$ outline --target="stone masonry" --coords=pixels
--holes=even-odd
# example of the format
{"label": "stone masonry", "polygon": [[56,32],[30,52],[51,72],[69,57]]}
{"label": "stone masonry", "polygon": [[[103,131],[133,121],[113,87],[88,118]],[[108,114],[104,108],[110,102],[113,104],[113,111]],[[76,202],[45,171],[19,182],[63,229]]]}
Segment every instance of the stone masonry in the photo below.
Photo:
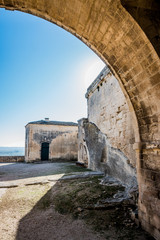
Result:
{"label": "stone masonry", "polygon": [[32,14],[54,23],[70,32],[80,39],[108,64],[118,81],[124,94],[130,110],[133,114],[135,137],[135,141],[134,148],[136,152],[136,157],[137,177],[139,184],[139,218],[143,227],[157,239],[160,239],[160,187],[159,183],[160,175],[160,169],[159,165],[160,159],[160,69],[159,53],[160,25],[160,2],[156,0],[91,0],[86,1],[82,0],[72,0],[68,1],[60,0],[37,0],[0,0],[0,7],[10,10],[17,10]]}
{"label": "stone masonry", "polygon": [[83,163],[93,170],[100,170],[105,172],[105,173],[117,178],[124,183],[133,184],[134,181],[136,185],[136,155],[133,147],[135,142],[135,137],[132,119],[132,114],[129,110],[128,104],[116,78],[113,75],[107,66],[106,66],[90,86],[87,91],[86,95],[88,107],[88,119],[82,119],[78,121],[79,125],[78,144],[79,148],[78,161]]}
{"label": "stone masonry", "polygon": [[48,159],[44,159],[47,160],[77,160],[77,150],[78,152],[77,140],[78,128],[76,123],[68,122],[49,121],[48,118],[47,120],[43,120],[39,121],[31,122],[26,125],[26,129],[25,152],[25,161],[28,162],[40,161],[43,160],[42,157],[42,144],[47,142],[48,146]]}
{"label": "stone masonry", "polygon": [[110,71],[108,67],[105,67],[99,75],[88,89],[86,94],[88,109],[88,121],[93,123],[99,128],[102,133],[106,134],[112,147],[116,148],[122,151],[126,156],[134,167],[136,167],[136,158],[135,151],[133,148],[135,141],[134,125],[132,119],[133,119],[132,114],[130,111],[124,95],[121,89],[117,80]]}

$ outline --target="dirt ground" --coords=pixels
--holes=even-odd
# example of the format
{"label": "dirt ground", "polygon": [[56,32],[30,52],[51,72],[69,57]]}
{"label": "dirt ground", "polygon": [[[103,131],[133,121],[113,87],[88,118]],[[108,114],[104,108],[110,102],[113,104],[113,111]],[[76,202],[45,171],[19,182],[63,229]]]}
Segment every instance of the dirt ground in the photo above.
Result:
{"label": "dirt ground", "polygon": [[101,176],[91,176],[87,178],[82,178],[66,180],[61,179],[65,175],[69,175],[73,172],[82,172],[86,170],[79,167],[72,163],[57,163],[35,164],[12,164],[0,164],[0,240],[83,240],[102,240],[106,239],[111,240],[122,239],[127,240],[131,239],[142,240],[153,239],[134,224],[129,216],[129,207],[125,206],[117,206],[110,208],[98,209],[94,207],[106,198],[111,197],[117,192],[122,190],[121,186],[112,187],[100,186]]}
{"label": "dirt ground", "polygon": [[73,172],[81,172],[88,171],[87,169],[81,168],[76,166],[74,162],[57,162],[51,163],[46,162],[42,163],[0,163],[0,181],[5,181],[24,180],[30,178],[35,178],[37,179],[39,177],[47,177],[52,176],[58,174],[65,174]]}

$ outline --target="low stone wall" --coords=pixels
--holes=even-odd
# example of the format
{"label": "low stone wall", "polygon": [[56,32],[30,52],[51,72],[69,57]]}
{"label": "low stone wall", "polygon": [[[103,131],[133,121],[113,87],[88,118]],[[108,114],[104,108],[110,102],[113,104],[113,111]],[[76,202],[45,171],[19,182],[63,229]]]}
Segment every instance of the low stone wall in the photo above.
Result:
{"label": "low stone wall", "polygon": [[0,161],[1,163],[10,162],[24,162],[25,158],[24,156],[0,156]]}

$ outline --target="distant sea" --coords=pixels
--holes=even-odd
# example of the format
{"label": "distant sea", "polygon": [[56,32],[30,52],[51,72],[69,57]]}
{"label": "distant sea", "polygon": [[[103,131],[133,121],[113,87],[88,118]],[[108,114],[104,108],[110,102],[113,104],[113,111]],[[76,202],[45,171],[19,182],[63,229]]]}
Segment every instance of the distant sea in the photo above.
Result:
{"label": "distant sea", "polygon": [[0,156],[24,156],[25,152],[25,148],[23,147],[0,147]]}

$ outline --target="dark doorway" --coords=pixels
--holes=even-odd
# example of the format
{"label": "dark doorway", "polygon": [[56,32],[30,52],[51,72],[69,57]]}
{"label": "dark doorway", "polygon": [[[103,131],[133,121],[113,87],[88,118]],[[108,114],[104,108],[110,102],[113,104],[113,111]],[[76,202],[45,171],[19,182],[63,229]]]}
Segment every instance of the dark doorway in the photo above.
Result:
{"label": "dark doorway", "polygon": [[42,142],[41,149],[41,159],[42,161],[47,160],[49,160],[49,143],[45,142],[43,144]]}

